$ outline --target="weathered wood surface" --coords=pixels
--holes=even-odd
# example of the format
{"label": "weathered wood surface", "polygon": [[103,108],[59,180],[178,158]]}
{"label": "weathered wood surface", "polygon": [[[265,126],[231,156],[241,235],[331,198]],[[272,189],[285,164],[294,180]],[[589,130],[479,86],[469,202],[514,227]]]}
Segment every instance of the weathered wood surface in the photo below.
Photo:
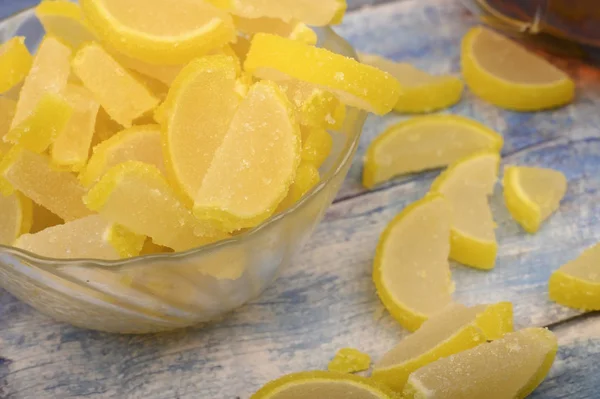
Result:
{"label": "weathered wood surface", "polygon": [[[323,368],[338,348],[348,346],[360,348],[377,358],[406,333],[385,313],[376,296],[370,276],[373,253],[379,235],[386,224],[401,208],[425,194],[436,172],[400,179],[368,193],[360,187],[361,155],[370,141],[386,126],[402,118],[396,114],[385,118],[370,118],[353,169],[337,201],[292,267],[260,298],[220,322],[205,327],[149,336],[119,336],[81,330],[46,318],[4,292],[0,292],[0,398],[168,398],[245,399],[262,384],[287,372]],[[552,271],[600,238],[599,218],[600,176],[600,92],[598,72],[572,61],[562,63],[577,78],[579,93],[576,104],[553,112],[517,114],[497,109],[466,94],[464,100],[450,111],[480,120],[500,131],[506,139],[505,162],[556,167],[569,176],[569,192],[559,212],[534,236],[526,236],[510,218],[497,191],[492,200],[501,248],[497,268],[489,274],[454,265],[453,273],[457,286],[456,299],[469,303],[513,300],[517,326],[550,325],[559,337],[561,348],[550,376],[533,396],[537,398],[598,398],[600,389],[598,358],[600,351],[600,315],[579,316],[575,311],[553,304],[547,298],[547,279]],[[458,72],[458,48],[461,36],[476,20],[460,7],[457,0],[408,0],[354,11],[338,29],[356,48],[412,62],[432,72]]]}

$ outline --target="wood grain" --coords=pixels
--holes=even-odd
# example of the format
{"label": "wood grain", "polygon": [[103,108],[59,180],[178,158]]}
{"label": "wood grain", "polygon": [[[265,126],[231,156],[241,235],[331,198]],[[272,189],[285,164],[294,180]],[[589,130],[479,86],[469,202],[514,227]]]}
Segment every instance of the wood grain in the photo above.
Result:
{"label": "wood grain", "polygon": [[[379,234],[395,214],[427,191],[436,172],[401,178],[368,193],[360,186],[361,157],[367,145],[384,127],[405,117],[394,115],[383,118],[369,118],[358,155],[343,190],[303,252],[294,263],[262,297],[219,322],[177,332],[144,336],[120,336],[82,330],[52,321],[2,291],[0,295],[0,399],[36,398],[158,398],[247,399],[259,386],[286,373],[310,369],[323,369],[338,348],[349,346],[359,348],[377,358],[406,334],[383,310],[371,281],[371,262]],[[453,276],[457,286],[456,299],[469,304],[509,300],[514,303],[517,327],[550,325],[559,337],[561,348],[550,376],[534,394],[535,398],[596,398],[600,389],[598,358],[600,351],[600,315],[582,315],[547,300],[547,279],[552,271],[600,238],[600,132],[598,72],[571,59],[558,64],[576,77],[579,92],[576,104],[554,111],[518,114],[500,110],[466,93],[463,101],[448,112],[470,116],[498,130],[505,136],[504,163],[549,166],[565,171],[569,179],[569,192],[559,212],[551,218],[537,235],[527,236],[510,218],[504,206],[499,187],[492,199],[501,249],[496,270],[488,273],[453,265]],[[358,49],[414,63],[430,72],[459,72],[458,48],[461,36],[476,20],[454,0],[408,0],[352,12],[338,29]]]}

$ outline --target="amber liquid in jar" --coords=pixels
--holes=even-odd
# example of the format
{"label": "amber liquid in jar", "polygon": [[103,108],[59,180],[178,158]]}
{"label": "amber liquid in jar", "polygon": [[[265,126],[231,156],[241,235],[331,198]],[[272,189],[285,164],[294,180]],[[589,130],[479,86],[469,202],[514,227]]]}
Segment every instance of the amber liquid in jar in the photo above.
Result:
{"label": "amber liquid in jar", "polygon": [[516,33],[530,34],[530,39],[538,41],[552,50],[565,53],[592,57],[600,61],[600,0],[474,0],[480,11],[483,21],[497,28],[508,30],[512,30]]}

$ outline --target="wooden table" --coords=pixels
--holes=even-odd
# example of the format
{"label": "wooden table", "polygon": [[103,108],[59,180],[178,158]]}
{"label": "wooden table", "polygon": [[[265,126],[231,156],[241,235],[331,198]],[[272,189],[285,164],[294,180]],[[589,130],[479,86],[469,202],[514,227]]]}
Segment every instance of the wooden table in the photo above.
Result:
{"label": "wooden table", "polygon": [[[148,336],[120,336],[82,330],[49,319],[4,292],[0,292],[0,398],[143,398],[246,399],[263,383],[287,373],[310,369],[324,369],[337,348],[356,347],[371,354],[376,359],[407,333],[382,309],[371,280],[371,265],[378,236],[389,220],[409,203],[423,196],[437,173],[433,172],[396,180],[369,193],[360,186],[361,157],[370,141],[386,126],[403,118],[395,114],[382,118],[371,117],[365,128],[360,149],[344,188],[313,237],[296,261],[263,296],[222,321],[206,327]],[[547,326],[557,334],[561,346],[549,377],[531,397],[538,398],[600,398],[600,315],[584,315],[548,301],[547,280],[551,272],[600,239],[600,72],[573,60],[557,62],[577,80],[578,96],[574,104],[555,111],[517,114],[483,103],[466,91],[463,101],[448,112],[474,117],[502,133],[507,141],[503,153],[505,163],[550,166],[564,171],[569,179],[569,191],[559,212],[534,236],[526,235],[510,218],[502,202],[500,188],[491,201],[497,223],[500,252],[496,269],[485,273],[453,264],[453,276],[457,285],[456,299],[468,304],[508,300],[514,302],[516,327]],[[431,72],[459,72],[459,39],[476,20],[454,0],[407,0],[364,8],[350,13],[338,31],[361,51],[377,53],[413,63]],[[352,6],[376,1],[354,0]]]}

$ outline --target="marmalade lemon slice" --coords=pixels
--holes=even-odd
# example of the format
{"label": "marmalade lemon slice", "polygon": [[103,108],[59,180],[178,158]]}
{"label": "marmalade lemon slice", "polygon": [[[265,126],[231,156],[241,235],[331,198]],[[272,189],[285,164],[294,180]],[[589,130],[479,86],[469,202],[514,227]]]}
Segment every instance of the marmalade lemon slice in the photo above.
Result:
{"label": "marmalade lemon slice", "polygon": [[161,82],[169,86],[171,85],[180,72],[184,65],[158,65],[145,62],[125,55],[114,51],[111,55],[115,58],[115,60],[128,69],[133,70],[141,74]]}
{"label": "marmalade lemon slice", "polygon": [[525,398],[542,382],[553,364],[557,348],[557,341],[552,332],[543,328],[530,328],[506,335],[502,338],[438,360],[423,367],[412,373],[403,392],[404,398],[411,399],[459,399],[482,398],[490,399]]}
{"label": "marmalade lemon slice", "polygon": [[151,63],[176,65],[185,63],[214,49],[220,48],[235,38],[235,29],[230,16],[225,12],[204,1],[190,0],[181,0],[174,6],[172,2],[161,0],[81,0],[80,3],[86,18],[98,36],[116,50],[128,56]]}
{"label": "marmalade lemon slice", "polygon": [[142,84],[138,81],[122,66],[101,47],[95,43],[88,43],[79,49],[72,61],[73,72],[80,78],[86,88],[90,90],[96,99],[113,119],[125,127],[130,127],[135,119],[154,109],[160,101]]}
{"label": "marmalade lemon slice", "polygon": [[45,257],[62,259],[75,258],[100,259],[112,260],[136,256],[140,253],[146,237],[133,234],[121,226],[105,221],[100,215],[93,215],[48,228],[37,233],[21,235],[14,246]]}
{"label": "marmalade lemon slice", "polygon": [[[207,244],[227,237],[196,220],[189,210],[180,202],[162,174],[155,166],[137,161],[127,161],[108,170],[96,185],[92,187],[85,198],[85,202],[89,208],[99,213],[106,219],[124,226],[133,232],[150,237],[157,244],[181,251]],[[194,231],[201,231],[206,234],[200,237]]]}
{"label": "marmalade lemon slice", "polygon": [[378,244],[374,262],[373,278],[380,299],[391,314],[402,326],[411,331],[418,329],[424,321],[451,303],[451,294],[453,290],[448,259],[450,248],[451,209],[447,201],[440,195],[430,195],[406,207],[386,228],[382,234]]}
{"label": "marmalade lemon slice", "polygon": [[88,90],[80,86],[68,84],[65,93],[65,99],[73,111],[71,116],[66,125],[58,134],[53,144],[51,153],[53,161],[58,165],[70,167],[74,171],[80,170],[87,162],[91,144],[93,137],[99,105]]}
{"label": "marmalade lemon slice", "polygon": [[600,310],[600,243],[586,250],[577,258],[567,263],[554,272],[551,276],[549,282],[549,291],[550,299],[563,305],[582,310]]}
{"label": "marmalade lemon slice", "polygon": [[80,173],[79,178],[84,187],[88,187],[95,183],[112,167],[127,161],[138,161],[156,166],[163,175],[165,173],[164,159],[161,146],[162,139],[159,125],[144,125],[142,126],[136,126],[122,131],[94,147],[93,153],[84,169]]}
{"label": "marmalade lemon slice", "polygon": [[393,125],[388,128],[372,142],[367,150],[364,163],[363,178],[363,185],[367,188],[371,188],[396,176],[446,166],[466,156],[485,150],[500,151],[503,145],[503,140],[502,136],[476,121],[457,115],[431,115],[412,118]]}
{"label": "marmalade lemon slice", "polygon": [[5,196],[0,193],[0,219],[3,223],[0,223],[0,245],[12,246],[17,238],[21,235],[29,232],[32,224],[32,217],[33,213],[31,200],[17,191],[11,195]]}
{"label": "marmalade lemon slice", "polygon": [[431,192],[443,194],[450,204],[452,209],[452,222],[450,258],[465,265],[481,269],[490,269],[494,267],[498,247],[495,235],[495,224],[489,204],[488,198],[493,192],[497,179],[500,157],[497,152],[482,152],[462,159],[454,163],[432,183]]}
{"label": "marmalade lemon slice", "polygon": [[342,19],[347,7],[346,0],[324,0],[317,2],[310,0],[230,0],[228,6],[229,10],[234,14],[248,18],[257,18],[264,17],[277,18],[286,21],[299,20],[309,25],[318,26],[322,26],[341,23]]}
{"label": "marmalade lemon slice", "polygon": [[513,41],[490,30],[479,26],[471,29],[464,37],[462,41],[461,60],[463,76],[471,91],[483,99],[497,106],[518,111],[532,111],[556,107],[573,101],[575,89],[574,82],[563,72],[544,59],[530,52]]}
{"label": "marmalade lemon slice", "polygon": [[342,373],[351,373],[368,370],[371,364],[371,360],[369,355],[353,348],[343,348],[338,350],[333,359],[328,364],[328,371]]}
{"label": "marmalade lemon slice", "polygon": [[[90,215],[92,212],[87,209],[81,200],[85,190],[79,183],[75,175],[67,171],[57,169],[52,163],[48,156],[34,153],[19,147],[14,147],[4,158],[0,164],[0,176],[10,183],[9,194],[11,188],[19,191],[38,204],[46,208],[66,221],[70,221]],[[0,186],[3,192],[7,194],[6,187]]]}
{"label": "marmalade lemon slice", "polygon": [[269,33],[295,40],[301,41],[307,44],[314,45],[317,43],[317,36],[315,32],[305,24],[301,22],[293,20],[286,22],[280,19],[263,17],[261,18],[252,18],[234,17],[234,22],[237,29],[243,33],[250,36],[259,33]]}
{"label": "marmalade lemon slice", "polygon": [[468,308],[460,304],[451,304],[430,318],[414,333],[406,337],[396,346],[385,354],[374,366],[372,378],[388,386],[393,390],[401,392],[410,374],[421,367],[436,360],[468,349],[486,342],[486,337],[481,329],[477,325],[476,321],[477,315],[482,310],[478,307]]}
{"label": "marmalade lemon slice", "polygon": [[12,143],[4,140],[5,135],[9,132],[10,128],[11,122],[14,116],[16,108],[16,101],[5,97],[0,97],[0,156],[3,154],[8,152],[12,146]]}
{"label": "marmalade lemon slice", "polygon": [[302,128],[302,133],[303,137],[302,144],[302,151],[301,155],[303,161],[311,163],[318,169],[328,157],[330,155],[333,145],[333,140],[330,134],[324,128]]}
{"label": "marmalade lemon slice", "polygon": [[214,55],[197,59],[189,63],[180,73],[169,90],[167,98],[155,114],[155,119],[160,122],[163,128],[164,138],[163,142],[167,169],[171,178],[183,199],[191,204],[203,181],[217,150],[222,143],[240,101],[240,97],[236,92],[236,74],[235,61],[230,57],[223,55]]}
{"label": "marmalade lemon slice", "polygon": [[300,124],[305,126],[337,130],[341,129],[346,115],[345,105],[341,103],[338,98],[331,93],[308,83],[293,79],[279,82],[278,83],[286,93],[295,108]]}
{"label": "marmalade lemon slice", "polygon": [[278,211],[284,210],[292,206],[305,196],[308,192],[320,182],[320,175],[317,167],[315,164],[308,162],[301,162],[297,169],[294,181],[290,187],[286,197],[284,199],[279,205]]}
{"label": "marmalade lemon slice", "polygon": [[268,383],[249,398],[252,399],[293,399],[308,398],[347,399],[351,398],[362,399],[398,399],[399,395],[369,378],[362,377],[350,374],[325,371],[307,371],[287,375]]}
{"label": "marmalade lemon slice", "polygon": [[56,37],[76,51],[83,43],[96,40],[95,36],[91,31],[78,4],[67,0],[43,0],[35,9],[35,14],[41,23],[47,35]]}
{"label": "marmalade lemon slice", "polygon": [[4,93],[17,85],[26,77],[30,70],[32,63],[32,57],[24,43],[25,38],[21,36],[17,36],[10,39],[0,46],[0,93]]}
{"label": "marmalade lemon slice", "polygon": [[336,95],[343,103],[381,115],[389,112],[397,102],[401,91],[398,81],[389,74],[371,66],[362,64],[355,60],[332,52],[328,50],[308,45],[297,41],[259,32],[253,37],[250,50],[246,58],[244,65],[245,70],[260,78],[279,81],[294,78],[315,85]]}
{"label": "marmalade lemon slice", "polygon": [[25,79],[22,88],[21,88],[16,110],[11,126],[13,128],[17,126],[33,113],[38,103],[44,95],[51,94],[59,95],[63,94],[65,88],[70,74],[70,66],[71,50],[57,39],[50,37],[46,37],[41,43],[35,56],[33,62],[30,72]]}
{"label": "marmalade lemon slice", "polygon": [[449,75],[434,76],[420,70],[408,63],[398,63],[376,55],[366,54],[359,54],[361,62],[371,65],[389,73],[395,77],[399,82],[402,88],[399,100],[394,107],[397,112],[412,113],[425,113],[450,107],[458,102],[462,96],[463,88],[463,83],[459,78]]}
{"label": "marmalade lemon slice", "polygon": [[539,230],[541,223],[557,210],[567,190],[567,180],[564,174],[556,170],[532,167],[506,166],[503,181],[505,203],[513,218],[529,233],[534,233]]}
{"label": "marmalade lemon slice", "polygon": [[13,128],[4,136],[4,140],[18,145],[31,151],[38,153],[45,152],[54,141],[66,128],[73,114],[73,109],[69,102],[59,95],[47,93],[40,99],[32,113],[24,120],[19,124]]}
{"label": "marmalade lemon slice", "polygon": [[197,218],[209,220],[221,226],[224,231],[232,231],[244,228],[254,227],[272,215],[279,204],[285,197],[294,179],[300,160],[300,129],[296,123],[291,105],[283,93],[276,84],[264,81],[253,85],[236,112],[222,143],[215,155],[195,198],[194,213]]}

